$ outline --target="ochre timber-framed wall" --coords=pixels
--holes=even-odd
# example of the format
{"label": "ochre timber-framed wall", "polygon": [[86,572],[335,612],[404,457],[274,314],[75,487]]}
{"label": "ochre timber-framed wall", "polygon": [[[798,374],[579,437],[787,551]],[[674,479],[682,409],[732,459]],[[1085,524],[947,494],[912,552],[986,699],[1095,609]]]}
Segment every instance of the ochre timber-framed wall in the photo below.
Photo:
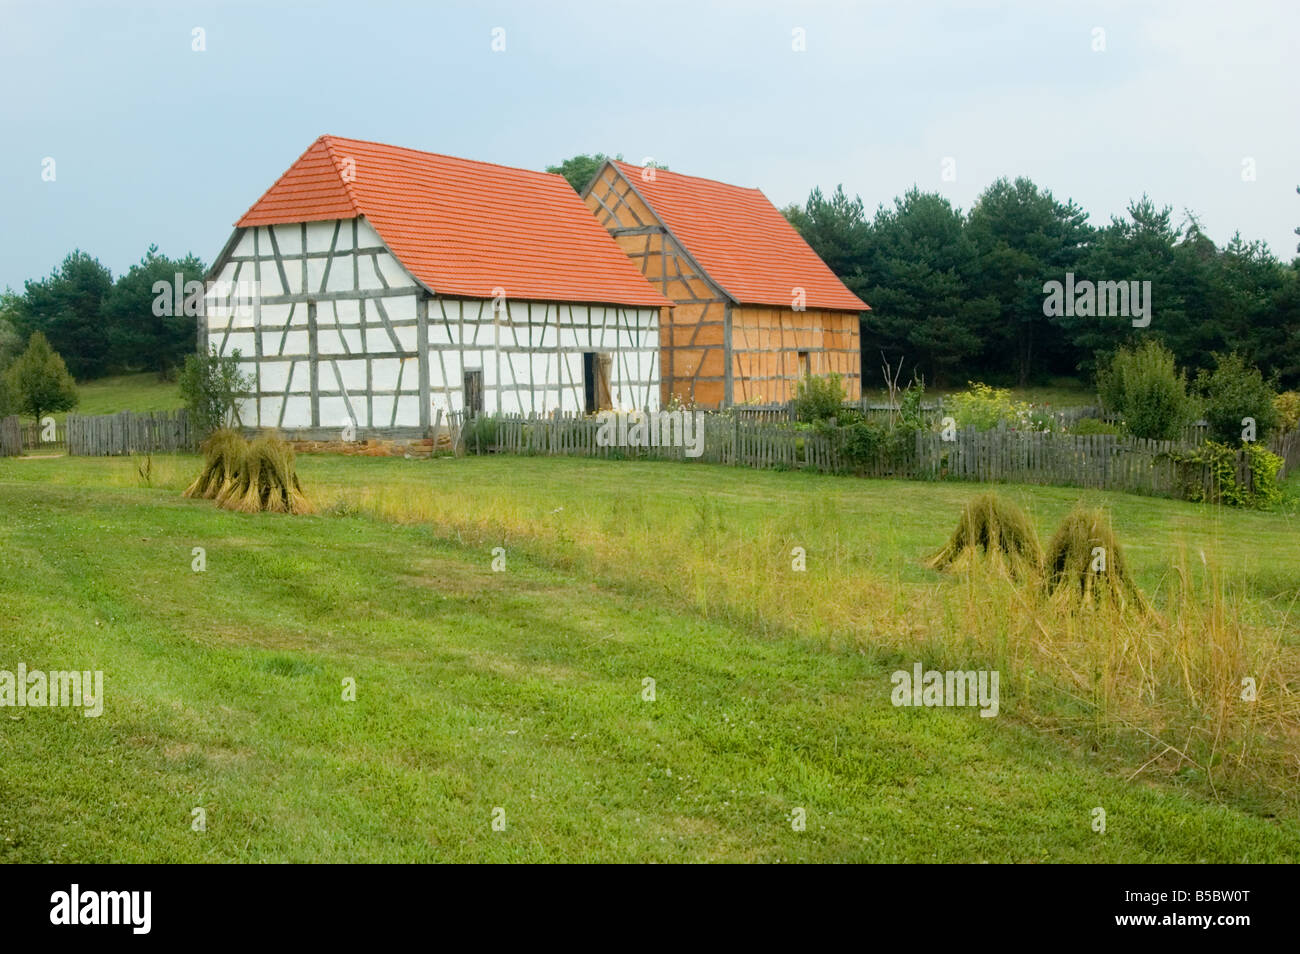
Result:
{"label": "ochre timber-framed wall", "polygon": [[664,403],[674,397],[705,408],[747,403],[783,403],[793,398],[796,382],[804,375],[840,374],[850,401],[861,395],[860,313],[868,307],[843,286],[761,192],[653,168],[607,161],[582,193],[587,206],[651,283],[677,304],[660,318],[661,372]]}

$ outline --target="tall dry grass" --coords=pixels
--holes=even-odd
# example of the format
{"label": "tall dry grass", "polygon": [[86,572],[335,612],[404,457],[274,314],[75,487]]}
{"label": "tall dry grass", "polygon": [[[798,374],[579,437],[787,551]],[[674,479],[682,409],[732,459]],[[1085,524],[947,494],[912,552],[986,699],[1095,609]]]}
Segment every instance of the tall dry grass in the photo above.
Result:
{"label": "tall dry grass", "polygon": [[[388,521],[428,525],[438,534],[485,552],[500,544],[552,566],[584,573],[638,597],[656,600],[765,635],[782,634],[814,639],[834,651],[861,651],[889,663],[918,660],[938,669],[996,668],[1001,672],[1004,713],[1061,735],[1112,760],[1133,777],[1162,773],[1215,792],[1256,795],[1263,811],[1296,806],[1295,783],[1300,777],[1300,654],[1276,632],[1252,623],[1244,595],[1227,587],[1211,562],[1192,566],[1183,554],[1173,554],[1159,600],[1073,604],[1049,597],[1041,579],[1015,579],[979,561],[921,583],[873,560],[869,541],[849,538],[831,507],[805,516],[796,535],[779,517],[730,517],[704,496],[688,507],[634,497],[566,504],[564,511],[547,514],[504,496],[390,486],[338,489],[336,509]],[[794,571],[794,547],[806,547],[806,571]],[[1255,681],[1256,701],[1241,698],[1247,678]]]}

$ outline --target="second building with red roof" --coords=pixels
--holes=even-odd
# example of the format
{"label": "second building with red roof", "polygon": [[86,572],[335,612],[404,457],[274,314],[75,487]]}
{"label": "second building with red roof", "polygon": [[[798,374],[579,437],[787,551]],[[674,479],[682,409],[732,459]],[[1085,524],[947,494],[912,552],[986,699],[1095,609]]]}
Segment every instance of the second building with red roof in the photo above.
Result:
{"label": "second building with red roof", "polygon": [[839,374],[849,400],[859,399],[861,387],[859,317],[867,308],[835,275],[761,191],[659,169],[608,160],[583,192],[586,204],[650,281],[677,305],[664,313],[660,334],[663,399],[677,398],[702,407],[789,402],[801,377]]}

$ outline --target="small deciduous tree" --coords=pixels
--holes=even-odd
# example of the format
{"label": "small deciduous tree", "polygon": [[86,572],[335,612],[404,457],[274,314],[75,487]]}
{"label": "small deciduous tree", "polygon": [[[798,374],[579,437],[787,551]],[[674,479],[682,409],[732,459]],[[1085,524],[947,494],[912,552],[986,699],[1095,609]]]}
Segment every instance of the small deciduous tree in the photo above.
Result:
{"label": "small deciduous tree", "polygon": [[179,379],[179,389],[191,416],[191,423],[198,434],[204,437],[224,427],[240,426],[239,404],[244,395],[252,389],[253,381],[251,376],[240,371],[240,352],[237,348],[228,355],[220,355],[213,349],[206,355],[188,355]]}
{"label": "small deciduous tree", "polygon": [[45,413],[70,410],[78,404],[78,396],[74,380],[68,371],[61,356],[53,350],[43,334],[38,332],[31,334],[26,350],[12,364],[5,375],[11,394],[9,399],[16,399],[18,410],[39,420]]}

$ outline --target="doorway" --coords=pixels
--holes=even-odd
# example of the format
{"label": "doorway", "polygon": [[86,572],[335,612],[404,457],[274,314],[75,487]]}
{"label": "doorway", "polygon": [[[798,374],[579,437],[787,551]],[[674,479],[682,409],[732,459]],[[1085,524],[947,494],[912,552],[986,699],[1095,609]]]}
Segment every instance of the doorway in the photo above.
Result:
{"label": "doorway", "polygon": [[585,352],[583,357],[584,413],[594,414],[600,411],[613,409],[610,382],[610,374],[612,363],[612,355],[595,352]]}

